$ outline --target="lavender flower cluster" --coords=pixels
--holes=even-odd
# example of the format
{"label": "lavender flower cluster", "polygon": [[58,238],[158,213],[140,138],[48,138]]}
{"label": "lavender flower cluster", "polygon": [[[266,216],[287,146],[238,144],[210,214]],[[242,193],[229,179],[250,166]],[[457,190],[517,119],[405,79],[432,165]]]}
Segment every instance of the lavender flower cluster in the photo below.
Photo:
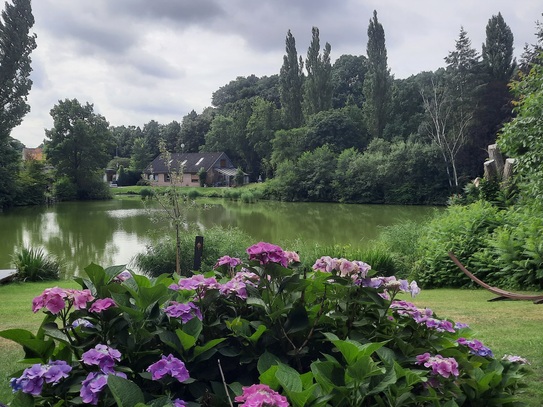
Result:
{"label": "lavender flower cluster", "polygon": [[249,387],[243,387],[243,391],[242,395],[235,397],[235,401],[241,403],[238,407],[290,407],[286,397],[281,395],[266,385],[262,384],[256,384]]}
{"label": "lavender flower cluster", "polygon": [[475,340],[469,340],[465,338],[458,338],[457,343],[461,345],[466,346],[470,349],[470,353],[480,356],[485,357],[494,357],[492,350],[487,347],[483,345],[483,343],[478,340],[474,339]]}
{"label": "lavender flower cluster", "polygon": [[[427,308],[423,309],[419,309],[412,303],[405,301],[393,301],[390,306],[396,315],[411,318],[420,325],[424,325],[429,329],[435,330],[438,332],[442,332],[446,331],[452,333],[456,332],[455,328],[451,322],[446,320],[441,320],[433,317],[433,311]],[[466,327],[466,325],[462,325],[462,327]]]}
{"label": "lavender flower cluster", "polygon": [[59,383],[61,379],[66,378],[73,368],[62,360],[57,360],[55,361],[51,361],[47,364],[35,364],[24,370],[22,375],[18,378],[12,378],[10,382],[13,392],[21,391],[35,396],[40,395],[43,389],[44,383],[55,385]]}

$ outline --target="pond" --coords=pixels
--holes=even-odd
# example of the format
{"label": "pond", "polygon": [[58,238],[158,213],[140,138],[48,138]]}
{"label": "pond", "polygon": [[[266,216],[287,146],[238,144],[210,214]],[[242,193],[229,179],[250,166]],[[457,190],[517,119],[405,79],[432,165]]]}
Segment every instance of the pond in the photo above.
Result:
{"label": "pond", "polygon": [[[54,254],[64,262],[67,275],[80,275],[85,266],[93,262],[105,267],[118,264],[127,264],[152,241],[151,236],[162,227],[153,222],[151,214],[153,210],[145,207],[139,198],[125,198],[106,201],[60,203],[53,206],[16,208],[0,214],[0,269],[12,268],[11,257],[17,247],[23,246],[43,249],[48,253]],[[290,203],[263,201],[251,204],[227,201],[220,199],[201,202],[188,210],[187,217],[188,222],[198,225],[205,238],[205,229],[216,225],[224,227],[237,227],[254,238],[255,243],[259,241],[277,242],[299,239],[305,243],[332,244],[363,246],[378,236],[380,227],[392,225],[405,220],[422,221],[435,211],[434,207],[409,206],[353,205],[326,203]]]}

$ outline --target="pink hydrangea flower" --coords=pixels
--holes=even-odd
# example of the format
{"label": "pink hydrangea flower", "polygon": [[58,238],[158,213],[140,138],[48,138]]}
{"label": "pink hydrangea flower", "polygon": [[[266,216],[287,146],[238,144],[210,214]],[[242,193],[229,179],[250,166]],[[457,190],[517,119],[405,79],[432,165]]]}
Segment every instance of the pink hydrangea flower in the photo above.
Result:
{"label": "pink hydrangea flower", "polygon": [[91,293],[89,289],[80,290],[68,289],[66,290],[68,301],[73,304],[73,307],[77,310],[84,309],[87,307],[87,303],[95,299],[94,298]]}
{"label": "pink hydrangea flower", "polygon": [[503,356],[502,359],[503,360],[513,363],[526,364],[530,364],[530,362],[526,359],[522,357],[514,355],[509,355],[507,354]]}
{"label": "pink hydrangea flower", "polygon": [[298,253],[294,251],[286,251],[284,252],[288,260],[288,263],[298,263],[300,262],[300,258]]}
{"label": "pink hydrangea flower", "polygon": [[90,312],[97,312],[95,313],[101,312],[111,307],[117,306],[116,305],[115,301],[111,298],[103,298],[105,299],[100,299],[95,301],[89,309]]}
{"label": "pink hydrangea flower", "polygon": [[246,283],[240,280],[232,279],[226,283],[221,285],[219,289],[220,293],[225,296],[228,296],[232,294],[244,300],[247,299],[248,294],[246,288]]}
{"label": "pink hydrangea flower", "polygon": [[33,300],[32,309],[34,313],[45,307],[50,312],[55,315],[66,308],[67,303],[72,306],[77,310],[86,308],[88,302],[93,300],[94,298],[88,289],[81,290],[67,289],[56,287],[45,289],[41,295],[34,298]]}
{"label": "pink hydrangea flower", "polygon": [[176,358],[171,354],[167,356],[163,356],[160,360],[150,365],[146,370],[152,374],[152,380],[158,380],[162,378],[167,375],[169,375],[174,378],[181,382],[182,382],[190,378],[189,373],[182,361]]}
{"label": "pink hydrangea flower", "polygon": [[45,308],[53,314],[57,314],[66,307],[65,299],[67,295],[64,289],[58,287],[54,287],[45,289],[42,294],[38,296],[33,299],[32,308],[34,313],[38,312],[40,309]]}
{"label": "pink hydrangea flower", "polygon": [[439,354],[432,357],[429,353],[424,353],[424,354],[416,356],[416,364],[422,364],[426,367],[432,369],[432,375],[439,375],[445,378],[449,378],[451,376],[459,377],[458,365],[457,361],[453,358],[445,358]]}
{"label": "pink hydrangea flower", "polygon": [[281,395],[266,385],[262,384],[256,384],[249,387],[243,387],[243,394],[234,398],[236,402],[244,402],[238,406],[240,407],[290,407],[287,398]]}
{"label": "pink hydrangea flower", "polygon": [[178,284],[170,284],[169,288],[176,291],[183,290],[200,290],[204,291],[210,289],[219,289],[219,284],[216,279],[212,277],[208,278],[205,277],[201,274],[196,274],[188,278],[184,278],[180,280]]}
{"label": "pink hydrangea flower", "polygon": [[240,264],[241,264],[241,260],[238,258],[233,258],[229,256],[225,256],[221,257],[214,266],[215,269],[223,265],[226,265],[231,268],[234,268]]}
{"label": "pink hydrangea flower", "polygon": [[114,281],[112,282],[121,283],[133,277],[132,276],[132,275],[128,270],[124,270],[124,271],[117,275],[113,280]]}
{"label": "pink hydrangea flower", "polygon": [[285,253],[282,248],[276,245],[269,243],[264,242],[260,242],[250,247],[246,250],[249,256],[249,260],[258,260],[262,266],[269,263],[276,263],[280,264],[284,267],[288,267],[288,259]]}

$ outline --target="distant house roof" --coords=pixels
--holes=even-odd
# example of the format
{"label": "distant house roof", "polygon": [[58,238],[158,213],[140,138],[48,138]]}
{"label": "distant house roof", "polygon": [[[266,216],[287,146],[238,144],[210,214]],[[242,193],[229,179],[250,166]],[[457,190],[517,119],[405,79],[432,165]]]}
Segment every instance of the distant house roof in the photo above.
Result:
{"label": "distant house roof", "polygon": [[[178,169],[182,167],[184,173],[196,173],[203,167],[207,171],[214,166],[221,158],[226,160],[227,168],[234,168],[226,154],[223,152],[207,152],[205,153],[172,153],[170,168],[174,170]],[[168,173],[168,166],[164,159],[163,155],[158,155],[147,168],[145,172],[148,173]]]}
{"label": "distant house roof", "polygon": [[44,157],[43,156],[43,151],[41,147],[37,147],[39,148],[23,148],[22,157],[24,161],[31,160],[42,161]]}

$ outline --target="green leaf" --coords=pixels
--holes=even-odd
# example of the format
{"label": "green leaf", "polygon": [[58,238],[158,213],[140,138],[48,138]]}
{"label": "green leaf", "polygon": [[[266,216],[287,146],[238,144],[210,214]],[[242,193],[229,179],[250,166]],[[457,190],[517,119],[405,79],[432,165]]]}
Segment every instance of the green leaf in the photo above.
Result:
{"label": "green leaf", "polygon": [[167,345],[171,348],[175,350],[180,350],[182,345],[179,338],[174,332],[170,331],[162,331],[159,333],[159,337],[162,342]]}
{"label": "green leaf", "polygon": [[277,371],[276,376],[279,382],[283,388],[289,391],[297,392],[301,392],[303,389],[302,385],[302,381],[298,372],[289,366],[279,362]]}
{"label": "green leaf", "polygon": [[194,347],[196,343],[197,339],[197,337],[195,337],[185,332],[181,329],[177,329],[176,332],[178,338],[180,342],[183,349],[183,350],[187,351]]}
{"label": "green leaf", "polygon": [[118,406],[123,407],[135,407],[136,404],[145,402],[144,396],[140,388],[134,383],[121,377],[113,375],[108,375],[107,384]]}
{"label": "green leaf", "polygon": [[93,284],[95,287],[99,287],[103,285],[104,285],[106,276],[105,271],[102,267],[94,263],[91,263],[90,265],[84,268],[85,271],[90,280]]}
{"label": "green leaf", "polygon": [[264,324],[260,324],[257,329],[248,339],[254,344],[258,341],[261,336],[267,329],[267,328]]}
{"label": "green leaf", "polygon": [[12,402],[11,400],[10,406],[15,407],[32,407],[36,404],[34,402],[34,398],[29,394],[23,393],[22,391],[18,391],[14,396]]}
{"label": "green leaf", "polygon": [[284,328],[287,333],[295,333],[303,330],[309,328],[309,320],[306,308],[300,304],[292,309],[288,314],[285,324]]}
{"label": "green leaf", "polygon": [[105,280],[106,284],[107,284],[123,271],[126,270],[126,265],[115,265],[117,266],[112,266],[108,267],[104,270],[106,278]]}
{"label": "green leaf", "polygon": [[53,340],[45,340],[36,338],[31,332],[21,329],[7,329],[9,330],[0,331],[0,337],[11,340],[23,346],[25,353],[25,358],[39,358],[43,361],[46,361],[53,353],[55,345]]}
{"label": "green leaf", "polygon": [[226,338],[218,338],[209,341],[202,346],[196,346],[194,350],[194,356],[198,356],[203,353],[214,347],[222,342],[226,340]]}
{"label": "green leaf", "polygon": [[379,366],[376,362],[372,360],[370,356],[362,356],[353,363],[347,366],[347,374],[357,381],[360,381],[372,376],[384,374],[385,373],[385,369]]}
{"label": "green leaf", "polygon": [[278,364],[281,361],[278,357],[271,353],[267,351],[266,351],[258,358],[257,368],[260,374],[261,374],[266,371],[271,367]]}
{"label": "green leaf", "polygon": [[280,387],[280,383],[276,375],[277,370],[278,371],[279,367],[278,365],[274,365],[264,372],[260,374],[259,379],[260,383],[268,385],[271,388],[277,391]]}

